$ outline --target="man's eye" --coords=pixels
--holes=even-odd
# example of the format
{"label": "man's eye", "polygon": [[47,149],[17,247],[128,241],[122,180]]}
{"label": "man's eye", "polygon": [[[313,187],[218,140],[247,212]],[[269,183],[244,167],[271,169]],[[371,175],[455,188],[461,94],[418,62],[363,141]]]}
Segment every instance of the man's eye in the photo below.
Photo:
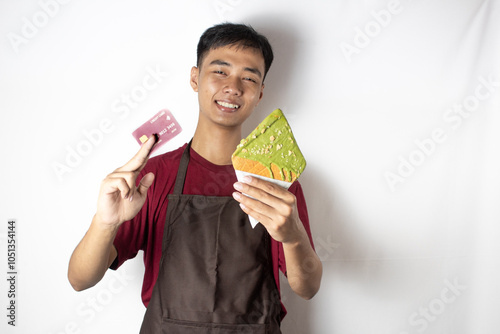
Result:
{"label": "man's eye", "polygon": [[257,81],[255,79],[247,77],[248,78],[244,78],[244,80],[246,80],[256,83]]}
{"label": "man's eye", "polygon": [[217,70],[215,71],[214,72],[214,73],[219,74],[226,74],[222,71]]}

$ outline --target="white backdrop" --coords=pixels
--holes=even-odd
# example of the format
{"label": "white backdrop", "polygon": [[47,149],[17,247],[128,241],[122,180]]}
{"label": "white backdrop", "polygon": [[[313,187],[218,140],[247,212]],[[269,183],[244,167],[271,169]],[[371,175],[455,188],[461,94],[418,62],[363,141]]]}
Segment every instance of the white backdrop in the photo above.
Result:
{"label": "white backdrop", "polygon": [[[190,67],[195,64],[197,39],[206,28],[224,20],[249,23],[268,36],[277,54],[266,83],[265,98],[245,128],[245,135],[268,113],[279,106],[285,111],[309,165],[300,179],[306,194],[316,248],[325,267],[321,290],[311,301],[300,300],[283,284],[283,299],[290,313],[283,322],[283,333],[396,334],[493,334],[500,328],[500,161],[498,147],[500,140],[500,3],[495,0],[267,1],[260,0],[160,1],[134,1],[0,0],[0,99],[1,121],[0,265],[4,279],[0,279],[1,333],[137,333],[145,310],[140,300],[143,269],[141,253],[115,273],[110,271],[96,287],[79,293],[73,291],[66,278],[69,256],[89,226],[94,211],[99,185],[105,175],[128,160],[139,148],[130,133],[161,109],[171,109],[184,131],[159,152],[177,148],[192,137],[197,119],[197,97],[188,84]],[[16,328],[7,324],[9,311],[7,253],[9,219],[16,219]]]}

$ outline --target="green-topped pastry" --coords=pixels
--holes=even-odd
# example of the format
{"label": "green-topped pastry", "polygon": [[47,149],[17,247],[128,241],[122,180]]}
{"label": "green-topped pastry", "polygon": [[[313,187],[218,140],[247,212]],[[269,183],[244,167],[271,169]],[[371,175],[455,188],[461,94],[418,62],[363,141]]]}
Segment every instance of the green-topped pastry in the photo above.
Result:
{"label": "green-topped pastry", "polygon": [[288,182],[293,182],[298,178],[305,168],[306,162],[297,144],[290,127],[285,117],[280,109],[276,109],[262,121],[252,133],[240,142],[232,156],[232,162],[235,169],[249,173]]}

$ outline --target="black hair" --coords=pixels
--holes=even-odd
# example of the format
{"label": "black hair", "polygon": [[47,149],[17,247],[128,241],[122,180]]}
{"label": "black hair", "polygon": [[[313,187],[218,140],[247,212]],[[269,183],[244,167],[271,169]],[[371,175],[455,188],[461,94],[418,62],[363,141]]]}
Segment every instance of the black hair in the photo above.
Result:
{"label": "black hair", "polygon": [[229,23],[222,23],[207,29],[200,38],[197,48],[197,65],[199,68],[203,60],[203,59],[210,50],[229,45],[234,45],[253,48],[257,49],[261,51],[264,59],[265,66],[264,79],[272,63],[274,57],[271,45],[266,37],[258,33],[249,25]]}

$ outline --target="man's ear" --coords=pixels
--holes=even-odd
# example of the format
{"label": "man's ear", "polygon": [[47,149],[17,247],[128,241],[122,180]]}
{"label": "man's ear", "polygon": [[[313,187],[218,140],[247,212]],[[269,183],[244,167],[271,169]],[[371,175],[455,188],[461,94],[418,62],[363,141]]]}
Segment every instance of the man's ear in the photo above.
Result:
{"label": "man's ear", "polygon": [[191,86],[194,91],[197,92],[198,92],[198,85],[199,73],[199,69],[195,66],[193,66],[191,70],[190,81]]}
{"label": "man's ear", "polygon": [[265,86],[263,82],[261,89],[258,102],[257,101],[257,105],[259,104],[263,97],[263,93]]}

